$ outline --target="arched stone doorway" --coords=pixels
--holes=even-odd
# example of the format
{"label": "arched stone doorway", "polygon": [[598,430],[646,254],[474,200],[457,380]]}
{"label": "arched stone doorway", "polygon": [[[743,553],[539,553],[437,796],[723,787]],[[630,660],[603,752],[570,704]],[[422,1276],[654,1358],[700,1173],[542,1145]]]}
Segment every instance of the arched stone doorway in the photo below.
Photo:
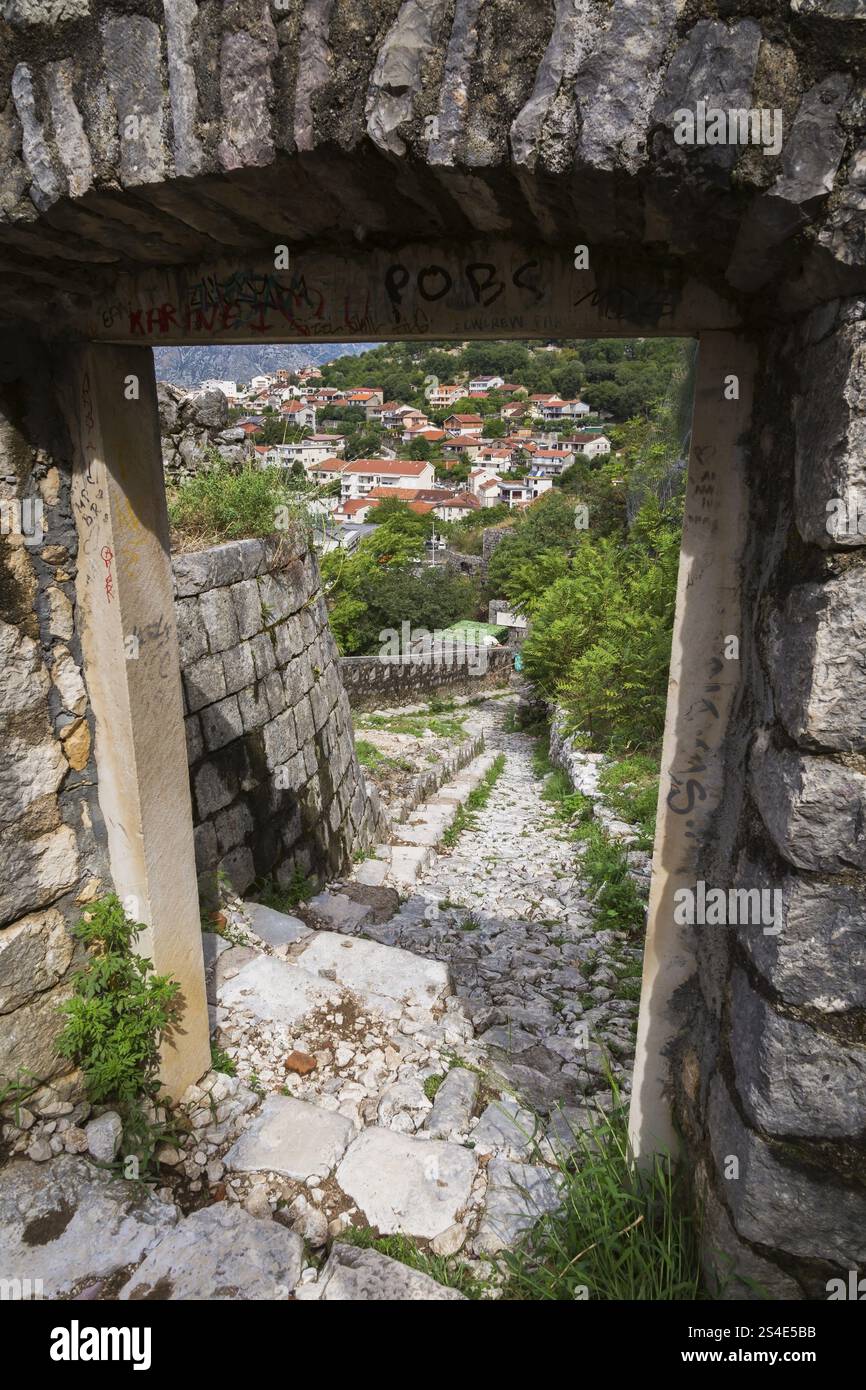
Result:
{"label": "arched stone doorway", "polygon": [[[682,1134],[705,1195],[712,1239],[746,1272],[779,1294],[821,1284],[823,1272],[862,1261],[861,1129],[863,912],[861,642],[858,502],[864,469],[864,111],[856,75],[865,21],[819,1],[754,18],[754,6],[727,5],[723,21],[643,0],[602,7],[565,0],[515,15],[510,0],[267,3],[92,6],[83,0],[54,23],[50,8],[15,3],[4,23],[0,253],[8,501],[37,494],[51,515],[41,544],[6,546],[7,643],[29,689],[40,643],[53,681],[36,713],[50,773],[34,799],[13,788],[4,815],[13,880],[3,926],[82,893],[106,849],[115,882],[150,925],[156,966],[182,978],[191,1014],[173,1085],[197,1076],[206,1055],[189,809],[177,678],[161,690],[151,667],[124,659],[124,632],[171,607],[150,345],[259,341],[694,334],[701,345],[633,1117],[637,1147],[645,1152]],[[676,925],[673,894],[698,882],[782,893],[786,934]],[[721,143],[677,143],[681,115],[718,108],[733,122]],[[62,600],[76,586],[73,627]],[[95,759],[79,722],[97,734]],[[828,532],[828,508],[847,523]]]}

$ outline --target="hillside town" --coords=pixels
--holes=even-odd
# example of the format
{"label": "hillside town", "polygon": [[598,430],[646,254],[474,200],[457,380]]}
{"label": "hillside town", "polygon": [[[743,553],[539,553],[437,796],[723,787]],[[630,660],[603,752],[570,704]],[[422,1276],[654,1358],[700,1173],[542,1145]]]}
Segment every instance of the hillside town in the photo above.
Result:
{"label": "hillside town", "polygon": [[[225,397],[227,426],[215,438],[216,453],[263,468],[286,469],[307,497],[307,506],[327,521],[319,533],[322,549],[353,549],[370,528],[372,511],[387,499],[400,499],[414,513],[446,522],[460,521],[483,509],[524,510],[554,486],[554,480],[580,459],[586,462],[607,456],[612,448],[601,417],[611,418],[580,399],[566,399],[554,392],[533,392],[527,385],[495,375],[462,376],[447,384],[429,378],[419,404],[385,398],[385,388],[375,385],[348,389],[325,385],[321,369],[311,364],[293,372],[286,368],[256,375],[246,385],[223,379],[203,380],[194,399]],[[373,442],[374,449],[358,457],[356,444]]]}

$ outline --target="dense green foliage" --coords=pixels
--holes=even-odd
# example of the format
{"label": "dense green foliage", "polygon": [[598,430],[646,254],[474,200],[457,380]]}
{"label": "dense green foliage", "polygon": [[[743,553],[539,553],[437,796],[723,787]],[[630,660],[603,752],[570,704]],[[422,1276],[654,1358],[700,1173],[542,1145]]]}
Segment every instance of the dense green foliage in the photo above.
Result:
{"label": "dense green foliage", "polygon": [[656,747],[663,731],[678,568],[685,475],[682,463],[690,409],[692,349],[679,344],[679,356],[669,374],[666,394],[652,404],[647,418],[635,419],[609,431],[617,452],[600,464],[583,460],[564,473],[560,486],[513,520],[512,529],[493,554],[488,571],[491,590],[510,599],[532,622],[523,650],[524,671],[544,695],[567,707],[574,725],[596,745],[621,750]]}
{"label": "dense green foliage", "polygon": [[187,548],[197,548],[225,541],[273,534],[281,519],[302,514],[298,502],[298,488],[305,485],[278,468],[261,468],[251,465],[238,470],[224,462],[216,462],[209,471],[198,473],[168,492],[169,519],[175,536],[181,539]]}
{"label": "dense green foliage", "polygon": [[[341,389],[381,385],[386,397],[429,410],[424,391],[428,378],[435,377],[441,384],[453,382],[458,376],[499,375],[507,382],[521,384],[528,393],[557,392],[570,399],[579,395],[594,408],[606,411],[619,420],[649,414],[652,404],[665,394],[681,349],[680,341],[671,339],[567,340],[550,349],[533,341],[474,342],[458,348],[449,343],[388,343],[356,356],[344,356],[322,368],[324,384]],[[465,398],[443,412],[495,413],[507,398],[493,391],[487,399]]]}
{"label": "dense green foliage", "polygon": [[149,1164],[161,1133],[153,1123],[154,1107],[160,1093],[159,1047],[177,1024],[181,1013],[180,986],[165,976],[152,974],[152,962],[136,954],[133,943],[144,928],[128,919],[118,898],[112,894],[90,906],[73,929],[73,934],[89,949],[88,965],[73,975],[74,996],[60,1008],[66,1022],[57,1042],[58,1054],[78,1064],[84,1073],[88,1097],[95,1104],[109,1103],[116,1108],[123,1122],[123,1154],[136,1156],[143,1167]]}
{"label": "dense green foliage", "polygon": [[443,569],[420,565],[432,526],[426,516],[418,516],[397,499],[389,499],[373,512],[377,522],[375,531],[363,539],[352,555],[334,551],[322,559],[322,571],[330,606],[330,624],[342,652],[354,654],[376,653],[381,645],[380,632],[385,629],[400,631],[403,621],[409,621],[414,629],[425,628],[429,631],[447,628],[457,619],[476,616],[480,595],[473,581]]}

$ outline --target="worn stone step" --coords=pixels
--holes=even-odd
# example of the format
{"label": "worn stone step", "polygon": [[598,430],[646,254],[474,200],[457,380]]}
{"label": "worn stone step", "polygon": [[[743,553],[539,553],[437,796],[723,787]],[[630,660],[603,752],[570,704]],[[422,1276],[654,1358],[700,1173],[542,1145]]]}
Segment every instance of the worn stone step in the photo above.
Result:
{"label": "worn stone step", "polygon": [[299,1182],[314,1176],[326,1178],[343,1155],[356,1130],[351,1121],[344,1116],[299,1099],[277,1095],[267,1096],[261,1109],[225,1157],[226,1168],[235,1172],[274,1171]]}
{"label": "worn stone step", "polygon": [[339,1003],[342,993],[336,985],[292,963],[265,954],[258,954],[245,963],[232,978],[225,981],[218,987],[217,1004],[225,1010],[241,1010],[261,1020],[291,1027],[314,1009]]}
{"label": "worn stone step", "polygon": [[260,1220],[233,1203],[220,1202],[190,1214],[159,1242],[118,1294],[120,1300],[170,1299],[207,1300],[286,1300],[297,1284],[303,1260],[303,1242],[299,1236],[274,1221]]}
{"label": "worn stone step", "polygon": [[336,1181],[363,1213],[368,1223],[384,1234],[398,1233],[432,1239],[451,1227],[469,1200],[477,1168],[477,1159],[469,1149],[450,1143],[407,1136],[389,1129],[372,1127],[363,1131],[349,1147],[336,1172]]}
{"label": "worn stone step", "polygon": [[252,901],[244,901],[241,906],[249,920],[252,931],[271,946],[291,945],[301,940],[313,930],[297,917],[269,908],[260,903]]}
{"label": "worn stone step", "polygon": [[356,937],[329,932],[317,932],[308,941],[297,959],[305,971],[334,982],[364,997],[388,998],[402,1005],[418,1005],[429,1009],[449,992],[450,984],[447,966],[443,963],[405,950]]}
{"label": "worn stone step", "polygon": [[67,1298],[90,1289],[88,1297],[98,1297],[103,1284],[128,1266],[136,1266],[178,1222],[179,1209],[137,1184],[116,1177],[81,1157],[61,1155],[39,1164],[27,1159],[16,1159],[0,1172],[0,1264],[3,1276],[42,1280],[42,1296],[47,1299]]}

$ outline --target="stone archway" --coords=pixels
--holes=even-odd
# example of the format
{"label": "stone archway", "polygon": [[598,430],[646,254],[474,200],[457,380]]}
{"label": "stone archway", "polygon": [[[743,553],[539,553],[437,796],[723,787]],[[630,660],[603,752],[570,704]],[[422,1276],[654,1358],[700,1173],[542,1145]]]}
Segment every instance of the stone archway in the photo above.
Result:
{"label": "stone archway", "polygon": [[[707,1204],[709,1241],[774,1294],[821,1288],[828,1271],[861,1262],[862,941],[860,808],[866,788],[858,757],[866,743],[858,646],[839,636],[861,623],[859,496],[863,487],[866,275],[862,16],[818,0],[777,7],[729,4],[720,20],[664,0],[563,0],[528,12],[511,1],[323,0],[118,6],[81,0],[61,10],[20,0],[3,21],[0,277],[9,500],[37,492],[50,517],[40,543],[7,545],[7,645],[22,676],[12,708],[37,728],[51,773],[4,812],[5,855],[19,885],[3,909],[3,930],[83,896],[106,842],[115,883],[140,898],[159,966],[183,974],[194,1013],[202,1014],[187,791],[175,784],[182,711],[176,690],[163,704],[158,742],[141,721],[156,695],[122,658],[123,614],[165,607],[170,595],[148,346],[157,343],[689,334],[700,337],[697,397],[640,1034],[634,1130],[644,1152],[683,1134]],[[785,898],[787,935],[675,928],[672,893],[699,880],[729,888],[773,887]],[[769,114],[759,143],[677,144],[677,113],[705,107]],[[207,1035],[199,1017],[178,1060],[177,1085],[198,1074]],[[101,475],[106,536],[88,549],[90,489]],[[96,720],[97,762],[81,729]],[[828,506],[848,524],[829,533]]]}

